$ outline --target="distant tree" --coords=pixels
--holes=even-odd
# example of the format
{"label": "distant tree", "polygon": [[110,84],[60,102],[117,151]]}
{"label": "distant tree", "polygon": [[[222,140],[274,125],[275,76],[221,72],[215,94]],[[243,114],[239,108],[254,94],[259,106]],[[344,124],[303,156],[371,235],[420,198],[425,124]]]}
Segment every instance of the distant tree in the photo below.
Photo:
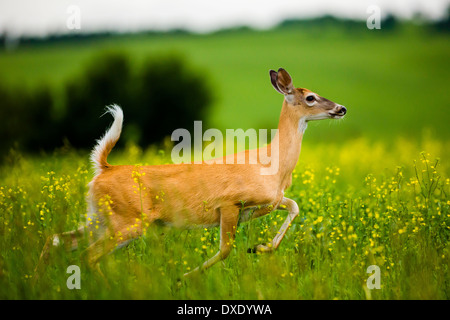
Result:
{"label": "distant tree", "polygon": [[384,17],[384,18],[381,23],[381,29],[384,30],[392,30],[397,27],[398,23],[398,19],[393,15],[389,13]]}
{"label": "distant tree", "polygon": [[74,79],[66,85],[66,111],[64,119],[63,134],[73,146],[85,148],[90,147],[103,133],[111,121],[110,117],[100,117],[104,112],[106,106],[114,103],[120,105],[124,110],[126,125],[121,143],[127,138],[132,139],[144,146],[161,141],[165,136],[170,136],[173,130],[177,128],[191,128],[194,120],[202,120],[208,107],[212,100],[209,86],[205,77],[189,66],[186,60],[176,55],[152,57],[134,72],[131,69],[128,56],[121,53],[105,53],[97,57],[90,62],[81,77]]}
{"label": "distant tree", "polygon": [[1,100],[0,115],[1,122],[0,129],[0,151],[3,155],[7,150],[13,146],[18,147],[23,150],[36,151],[53,147],[60,141],[61,141],[57,135],[57,127],[53,122],[53,98],[48,87],[42,87],[32,91],[21,88],[11,88],[4,86],[0,86],[0,102]]}
{"label": "distant tree", "polygon": [[54,97],[49,87],[47,86],[43,86],[33,91],[29,98],[27,106],[24,107],[25,111],[22,115],[26,114],[27,115],[24,120],[27,125],[24,134],[24,143],[23,145],[26,150],[36,151],[43,150],[51,150],[62,143],[62,138],[60,135],[60,127],[55,116],[54,103]]}
{"label": "distant tree", "polygon": [[125,54],[114,52],[103,53],[93,58],[86,66],[81,76],[74,78],[67,83],[65,87],[65,114],[63,118],[62,135],[67,138],[71,145],[78,147],[90,147],[104,132],[112,120],[108,117],[99,118],[104,112],[106,106],[115,103],[126,107],[129,103],[128,88],[131,84],[132,78],[129,62]]}
{"label": "distant tree", "polygon": [[81,73],[67,82],[64,87],[64,109],[61,116],[57,116],[54,109],[55,101],[50,88],[44,85],[35,90],[0,86],[0,137],[0,151],[4,155],[13,145],[25,151],[51,150],[62,145],[64,141],[77,148],[91,148],[105,131],[112,121],[110,116],[101,117],[107,106],[114,103],[122,106],[125,116],[124,134],[118,144],[122,144],[128,139],[132,139],[144,146],[162,141],[163,137],[170,136],[173,130],[179,128],[192,129],[194,120],[204,120],[207,109],[212,100],[211,88],[204,74],[190,66],[186,60],[177,55],[152,57],[136,71],[132,70],[128,54],[115,52],[97,54],[83,69]]}
{"label": "distant tree", "polygon": [[184,59],[177,55],[165,56],[167,57],[151,58],[145,63],[137,77],[136,86],[134,86],[132,96],[134,100],[133,108],[129,113],[133,123],[141,130],[141,144],[147,144],[159,141],[168,136],[177,128],[185,128],[189,130],[193,127],[193,120],[205,120],[207,108],[212,103],[212,96],[210,87],[204,75],[190,67]]}
{"label": "distant tree", "polygon": [[449,6],[446,11],[446,16],[432,24],[435,30],[443,32],[450,32],[450,6]]}

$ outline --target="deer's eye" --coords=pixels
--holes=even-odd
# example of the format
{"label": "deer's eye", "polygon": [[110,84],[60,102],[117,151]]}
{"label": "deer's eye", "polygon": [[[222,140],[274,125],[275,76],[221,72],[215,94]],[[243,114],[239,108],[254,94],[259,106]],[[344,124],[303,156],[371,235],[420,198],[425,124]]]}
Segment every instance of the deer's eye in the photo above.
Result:
{"label": "deer's eye", "polygon": [[312,95],[306,97],[306,101],[311,102],[315,100],[315,97]]}

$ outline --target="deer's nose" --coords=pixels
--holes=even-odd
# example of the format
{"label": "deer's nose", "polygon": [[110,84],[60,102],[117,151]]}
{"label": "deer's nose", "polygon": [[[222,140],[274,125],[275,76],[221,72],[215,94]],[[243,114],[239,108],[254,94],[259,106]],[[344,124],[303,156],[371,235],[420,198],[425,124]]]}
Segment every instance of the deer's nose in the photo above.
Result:
{"label": "deer's nose", "polygon": [[340,105],[342,106],[339,106],[338,110],[340,110],[337,112],[342,113],[344,114],[342,115],[345,115],[347,111],[347,110],[344,106]]}

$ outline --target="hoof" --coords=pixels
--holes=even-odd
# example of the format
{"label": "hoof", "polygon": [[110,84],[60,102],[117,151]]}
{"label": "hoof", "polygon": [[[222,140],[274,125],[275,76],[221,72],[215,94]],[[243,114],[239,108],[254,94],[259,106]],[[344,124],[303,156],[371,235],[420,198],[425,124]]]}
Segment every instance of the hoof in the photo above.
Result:
{"label": "hoof", "polygon": [[256,247],[252,248],[248,248],[247,250],[247,253],[256,253],[257,252]]}
{"label": "hoof", "polygon": [[268,246],[265,244],[260,244],[256,246],[247,250],[247,253],[265,253],[272,252],[272,247]]}

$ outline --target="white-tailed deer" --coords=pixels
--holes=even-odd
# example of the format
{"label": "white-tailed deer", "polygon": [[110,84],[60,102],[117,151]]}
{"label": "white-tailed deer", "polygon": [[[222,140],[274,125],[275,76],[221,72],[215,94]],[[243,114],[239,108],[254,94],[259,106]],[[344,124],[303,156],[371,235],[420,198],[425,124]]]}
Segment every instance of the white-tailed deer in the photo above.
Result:
{"label": "white-tailed deer", "polygon": [[[157,222],[182,228],[220,226],[220,248],[218,253],[191,272],[208,268],[229,255],[235,235],[238,222],[265,215],[276,209],[288,210],[288,216],[271,243],[257,245],[253,250],[257,252],[269,252],[276,249],[279,245],[294,218],[300,213],[296,202],[284,196],[284,192],[291,184],[291,175],[298,161],[302,140],[308,121],[333,118],[342,118],[346,113],[346,108],[328,100],[304,88],[294,88],[291,77],[284,69],[280,68],[277,72],[270,69],[270,80],[275,90],[284,96],[277,134],[265,151],[278,161],[278,171],[270,175],[262,175],[260,169],[267,165],[257,161],[252,164],[224,164],[230,162],[224,161],[220,164],[180,164],[145,166],[121,165],[110,165],[107,161],[107,157],[118,140],[121,132],[123,117],[122,111],[117,105],[108,108],[114,119],[112,126],[99,141],[91,156],[97,174],[89,184],[88,209],[89,219],[88,224],[75,231],[59,234],[49,237],[42,253],[40,264],[48,255],[48,251],[51,246],[63,245],[68,249],[76,248],[83,234],[93,232],[93,239],[86,251],[86,255],[90,265],[97,266],[100,258],[118,246],[122,246],[131,240],[144,234],[147,227],[152,223]],[[236,153],[227,157],[237,157]]]}

